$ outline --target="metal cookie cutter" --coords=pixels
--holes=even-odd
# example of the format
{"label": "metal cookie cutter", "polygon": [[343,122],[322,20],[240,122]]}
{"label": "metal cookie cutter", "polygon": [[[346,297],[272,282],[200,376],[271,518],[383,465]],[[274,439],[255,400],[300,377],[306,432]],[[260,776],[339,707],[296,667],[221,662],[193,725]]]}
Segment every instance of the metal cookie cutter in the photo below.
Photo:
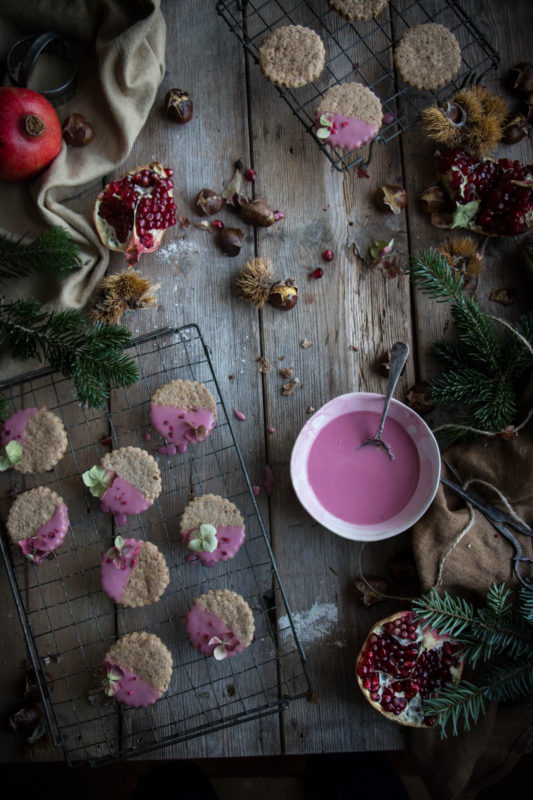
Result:
{"label": "metal cookie cutter", "polygon": [[31,76],[38,65],[39,58],[44,51],[58,57],[65,61],[70,67],[70,75],[64,83],[52,89],[39,90],[39,94],[43,95],[54,105],[59,105],[67,101],[74,95],[78,71],[77,63],[71,47],[54,32],[47,32],[37,35],[29,35],[19,40],[12,45],[8,53],[6,63],[8,75],[12,85],[26,88]]}

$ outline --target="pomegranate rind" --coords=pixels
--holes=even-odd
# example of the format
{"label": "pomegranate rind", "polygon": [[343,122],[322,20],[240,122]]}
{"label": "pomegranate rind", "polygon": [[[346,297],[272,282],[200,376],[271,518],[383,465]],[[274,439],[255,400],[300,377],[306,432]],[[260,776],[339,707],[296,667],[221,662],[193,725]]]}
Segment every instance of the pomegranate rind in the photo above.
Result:
{"label": "pomegranate rind", "polygon": [[[133,224],[129,235],[124,241],[120,241],[113,226],[99,214],[102,201],[110,192],[112,183],[119,183],[129,176],[133,176],[146,170],[157,173],[163,180],[169,180],[170,176],[160,162],[154,161],[149,164],[138,166],[124,173],[114,181],[110,181],[99,194],[95,203],[93,211],[93,221],[97,232],[101,241],[107,249],[125,254],[128,266],[133,266],[138,263],[141,254],[157,250],[160,245],[167,228],[150,228],[146,232],[152,236],[153,243],[150,247],[142,243],[136,232],[135,219],[135,208],[133,212]],[[139,194],[139,200],[149,192],[142,192],[141,187],[137,187]],[[168,188],[166,194],[169,198],[173,198],[173,188]]]}
{"label": "pomegranate rind", "polygon": [[[355,673],[358,685],[369,704],[389,720],[408,727],[423,728],[433,728],[433,723],[424,722],[426,715],[416,713],[422,704],[422,698],[418,693],[408,702],[405,710],[398,714],[385,710],[379,701],[372,699],[370,691],[363,684],[363,678],[359,673],[372,636],[382,634],[385,624],[399,620],[406,615],[412,615],[411,611],[400,611],[376,622],[368,634],[356,660]],[[423,628],[418,624],[416,644],[420,645],[419,655],[423,652],[442,647],[446,641],[453,645],[459,644],[451,636],[439,634],[437,630],[427,627]],[[464,661],[460,655],[457,665],[450,668],[452,683],[459,683],[462,674]],[[389,675],[390,685],[399,679]],[[439,692],[435,691],[435,695]]]}

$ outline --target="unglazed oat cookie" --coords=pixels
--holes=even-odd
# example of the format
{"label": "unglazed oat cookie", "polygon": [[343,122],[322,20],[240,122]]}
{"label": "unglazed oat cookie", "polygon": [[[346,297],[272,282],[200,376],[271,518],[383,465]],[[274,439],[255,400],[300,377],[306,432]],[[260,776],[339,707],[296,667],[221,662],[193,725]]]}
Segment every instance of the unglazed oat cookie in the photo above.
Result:
{"label": "unglazed oat cookie", "polygon": [[105,675],[103,686],[107,694],[119,702],[136,707],[144,707],[157,701],[168,688],[172,672],[172,658],[168,649],[156,635],[143,632],[124,635],[115,642],[106,654],[103,663]]}
{"label": "unglazed oat cookie", "polygon": [[297,88],[303,86],[317,78],[323,70],[325,59],[325,49],[321,39],[312,29],[298,25],[289,25],[274,29],[263,41],[259,47],[258,56],[259,64],[263,73],[271,82],[280,87]]}
{"label": "unglazed oat cookie", "polygon": [[409,29],[402,37],[394,52],[394,60],[400,77],[407,83],[416,88],[427,90],[436,90],[448,84],[459,70],[461,63],[461,52],[459,44],[455,36],[449,29],[437,23],[426,23]]}
{"label": "unglazed oat cookie", "polygon": [[349,151],[362,147],[373,139],[380,129],[383,118],[383,114],[380,100],[369,88],[359,83],[352,82],[331,87],[321,99],[315,113],[315,123],[316,135],[325,143],[342,150]]}
{"label": "unglazed oat cookie", "polygon": [[213,397],[205,385],[194,381],[177,379],[166,384],[155,391],[151,398],[150,405],[150,419],[153,426],[168,442],[165,452],[170,455],[180,452],[185,453],[189,445],[204,441],[216,425],[216,404]]}
{"label": "unglazed oat cookie", "polygon": [[162,485],[158,464],[148,452],[140,448],[130,446],[117,449],[101,457],[100,463],[83,473],[83,481],[93,495],[100,498],[100,510],[114,514],[118,525],[124,524],[128,515],[138,514],[150,507],[161,492]]}
{"label": "unglazed oat cookie", "polygon": [[42,472],[49,470],[58,463],[63,456],[68,446],[67,436],[61,419],[44,407],[39,408],[31,407],[19,410],[9,417],[4,423],[0,431],[0,454],[4,469],[11,465],[16,470],[23,473]]}
{"label": "unglazed oat cookie", "polygon": [[117,536],[113,547],[105,553],[101,566],[101,582],[103,590],[115,603],[127,607],[138,607],[150,604],[158,600],[164,592],[169,582],[169,572],[164,556],[152,542]]}
{"label": "unglazed oat cookie", "polygon": [[249,646],[253,639],[255,628],[253,614],[248,604],[242,596],[233,591],[224,589],[220,590],[211,590],[195,599],[185,618],[185,622],[191,642],[196,649],[203,654],[214,657],[219,660],[234,656]]}
{"label": "unglazed oat cookie", "polygon": [[210,566],[219,561],[225,561],[234,557],[240,548],[245,539],[245,528],[244,519],[235,505],[230,501],[222,497],[212,494],[208,494],[197,497],[188,504],[183,513],[180,524],[180,530],[182,538],[190,553],[188,560],[200,560],[205,566]]}
{"label": "unglazed oat cookie", "polygon": [[39,564],[61,545],[68,529],[68,512],[67,507],[62,498],[54,491],[46,487],[40,487],[26,491],[19,495],[14,502],[9,512],[6,524],[7,531],[11,541],[18,544],[27,558],[35,563]]}
{"label": "unglazed oat cookie", "polygon": [[388,4],[388,0],[329,0],[329,5],[341,15],[351,22],[368,20],[378,15]]}

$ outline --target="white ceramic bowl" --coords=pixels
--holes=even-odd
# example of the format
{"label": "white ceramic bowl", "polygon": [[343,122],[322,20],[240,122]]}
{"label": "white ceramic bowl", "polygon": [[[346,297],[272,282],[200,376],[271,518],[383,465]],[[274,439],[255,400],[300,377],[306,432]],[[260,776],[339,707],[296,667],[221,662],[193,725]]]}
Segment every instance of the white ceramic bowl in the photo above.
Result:
{"label": "white ceramic bowl", "polygon": [[[361,392],[341,395],[328,402],[309,419],[296,439],[291,456],[290,470],[293,487],[302,505],[315,520],[334,533],[355,541],[375,541],[391,537],[408,529],[425,513],[435,496],[440,479],[441,459],[437,442],[430,429],[421,417],[406,405],[393,399],[390,405],[383,438],[387,441],[387,424],[390,419],[399,425],[410,439],[418,457],[419,468],[413,491],[402,506],[390,517],[371,524],[359,524],[336,516],[325,508],[309,482],[308,468],[309,454],[317,437],[328,423],[346,414],[359,411],[374,412],[378,421],[383,408],[384,397],[378,394]],[[326,462],[323,466],[326,475],[329,466]],[[379,455],[387,459],[385,452],[379,451]]]}

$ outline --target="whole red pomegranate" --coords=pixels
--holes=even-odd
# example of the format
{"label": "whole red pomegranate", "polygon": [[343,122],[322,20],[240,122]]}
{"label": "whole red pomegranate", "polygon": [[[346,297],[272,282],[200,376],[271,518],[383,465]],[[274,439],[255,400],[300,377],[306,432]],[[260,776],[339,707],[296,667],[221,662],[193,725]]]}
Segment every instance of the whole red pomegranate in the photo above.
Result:
{"label": "whole red pomegranate", "polygon": [[23,181],[32,178],[41,172],[54,160],[61,150],[62,142],[61,124],[53,107],[47,99],[33,90],[17,87],[0,87],[0,180],[12,182]]}
{"label": "whole red pomegranate", "polygon": [[93,214],[94,223],[102,243],[108,248],[114,251],[124,252],[129,267],[136,264],[143,252],[151,252],[158,248],[166,229],[176,223],[176,205],[173,199],[173,170],[163,167],[158,161],[150,164],[130,170],[121,177],[109,183],[98,195]]}
{"label": "whole red pomegranate", "polygon": [[459,681],[462,671],[462,645],[446,635],[440,635],[436,630],[418,625],[411,611],[403,611],[381,620],[375,624],[364,643],[356,662],[356,675],[359,686],[372,706],[390,719],[411,727],[430,727],[435,724],[435,717],[424,713],[423,700],[436,695],[440,687],[447,683]]}

